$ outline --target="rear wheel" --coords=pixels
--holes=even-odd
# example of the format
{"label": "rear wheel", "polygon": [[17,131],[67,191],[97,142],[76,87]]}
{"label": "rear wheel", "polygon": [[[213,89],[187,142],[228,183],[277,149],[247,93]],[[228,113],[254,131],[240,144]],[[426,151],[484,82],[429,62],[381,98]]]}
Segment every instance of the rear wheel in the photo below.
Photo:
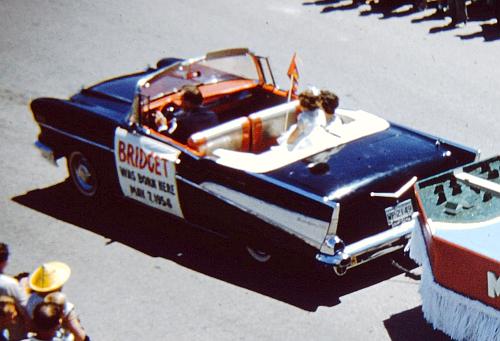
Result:
{"label": "rear wheel", "polygon": [[83,195],[87,197],[95,197],[98,191],[98,180],[96,171],[89,158],[88,158],[82,153],[78,151],[73,151],[69,156],[67,160],[68,168],[69,173],[74,185],[79,192]]}

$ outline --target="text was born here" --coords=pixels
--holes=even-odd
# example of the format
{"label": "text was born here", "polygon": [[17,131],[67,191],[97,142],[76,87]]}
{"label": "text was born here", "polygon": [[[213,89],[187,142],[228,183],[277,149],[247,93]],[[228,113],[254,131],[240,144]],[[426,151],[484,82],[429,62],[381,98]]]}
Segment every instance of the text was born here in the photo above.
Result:
{"label": "text was born here", "polygon": [[115,133],[115,156],[116,168],[122,192],[125,196],[156,208],[183,218],[183,216],[178,196],[176,178],[176,162],[180,151],[168,145],[147,137],[135,133],[131,133],[126,130],[118,127]]}

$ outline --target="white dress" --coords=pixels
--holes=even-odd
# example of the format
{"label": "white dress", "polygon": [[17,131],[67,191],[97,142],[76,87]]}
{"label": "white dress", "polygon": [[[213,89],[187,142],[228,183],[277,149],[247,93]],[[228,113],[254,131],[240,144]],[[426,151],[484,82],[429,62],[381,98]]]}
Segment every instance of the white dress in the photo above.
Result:
{"label": "white dress", "polygon": [[316,139],[320,138],[324,135],[322,133],[326,124],[326,117],[324,111],[321,109],[316,109],[312,111],[305,111],[299,114],[296,126],[294,125],[285,133],[287,140],[290,135],[295,129],[297,127],[302,131],[296,141],[293,144],[293,148],[294,150],[306,148],[314,145]]}

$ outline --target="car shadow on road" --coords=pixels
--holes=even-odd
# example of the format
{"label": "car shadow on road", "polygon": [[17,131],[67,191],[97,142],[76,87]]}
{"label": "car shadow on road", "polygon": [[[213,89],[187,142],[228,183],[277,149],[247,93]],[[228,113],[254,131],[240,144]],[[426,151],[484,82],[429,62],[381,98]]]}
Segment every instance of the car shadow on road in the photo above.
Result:
{"label": "car shadow on road", "polygon": [[426,322],[423,316],[422,307],[419,306],[412,309],[393,315],[388,319],[384,321],[384,325],[391,339],[395,341],[428,340],[439,341],[447,341],[452,339],[440,331],[434,330],[430,324]]}
{"label": "car shadow on road", "polygon": [[343,296],[383,281],[402,273],[401,270],[391,265],[391,258],[383,257],[368,264],[349,270],[345,276],[337,277],[331,269],[321,268],[314,260],[308,261],[294,259],[283,255],[272,258],[271,262],[264,264],[255,263],[242,248],[232,244],[230,240],[194,227],[165,214],[122,199],[114,198],[99,202],[86,200],[76,193],[68,180],[46,188],[33,190],[13,198],[14,202],[73,225],[100,235],[107,239],[106,244],[116,242],[124,244],[152,257],[161,257],[198,272],[270,297],[308,311],[314,311],[321,306],[331,307],[340,303]]}

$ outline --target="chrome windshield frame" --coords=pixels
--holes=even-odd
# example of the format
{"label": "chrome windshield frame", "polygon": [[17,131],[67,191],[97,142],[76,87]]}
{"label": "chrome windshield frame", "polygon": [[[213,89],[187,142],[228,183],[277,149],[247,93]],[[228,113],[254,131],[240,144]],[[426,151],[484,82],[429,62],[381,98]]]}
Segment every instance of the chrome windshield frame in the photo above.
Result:
{"label": "chrome windshield frame", "polygon": [[[126,120],[130,121],[132,117],[136,117],[140,116],[139,110],[149,101],[153,101],[157,99],[177,92],[179,89],[174,87],[171,89],[151,95],[146,93],[145,89],[149,88],[155,81],[177,70],[181,67],[189,70],[191,65],[204,61],[208,61],[222,58],[243,56],[247,55],[252,59],[258,78],[254,80],[263,85],[266,80],[264,75],[263,66],[260,60],[264,58],[268,67],[268,72],[271,76],[273,82],[274,84],[274,77],[272,74],[267,58],[257,56],[247,48],[234,48],[232,49],[228,49],[210,52],[203,56],[181,60],[151,73],[140,79],[137,83],[133,104]],[[211,84],[209,83],[199,83],[202,84]]]}

